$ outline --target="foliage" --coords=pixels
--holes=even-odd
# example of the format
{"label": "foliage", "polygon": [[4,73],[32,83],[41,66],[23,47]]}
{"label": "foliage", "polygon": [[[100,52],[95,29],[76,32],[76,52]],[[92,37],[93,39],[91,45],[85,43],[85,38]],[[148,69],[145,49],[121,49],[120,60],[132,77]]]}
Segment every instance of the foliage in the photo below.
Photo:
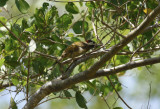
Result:
{"label": "foliage", "polygon": [[[48,3],[43,3],[43,7],[36,9],[34,15],[27,19],[23,18],[22,23],[14,23],[10,20],[8,20],[4,17],[0,17],[0,27],[8,28],[10,31],[3,30],[0,28],[0,68],[3,64],[5,67],[5,71],[1,70],[0,72],[6,72],[2,75],[6,78],[0,78],[3,85],[3,81],[11,82],[15,86],[18,88],[24,88],[28,90],[32,88],[37,88],[37,86],[41,86],[47,82],[52,80],[56,78],[62,74],[60,70],[61,66],[56,64],[57,60],[48,56],[54,56],[57,58],[60,56],[65,48],[72,43],[78,41],[84,41],[90,39],[94,40],[98,44],[103,45],[103,49],[108,49],[113,46],[120,42],[123,38],[114,32],[115,31],[125,36],[132,30],[142,23],[147,16],[159,3],[155,1],[149,0],[145,3],[141,0],[133,0],[135,1],[124,0],[120,1],[116,0],[109,0],[105,1],[93,1],[80,3],[80,6],[78,3],[70,2],[66,3],[65,7],[66,11],[60,16],[56,6],[52,6]],[[155,50],[159,49],[159,37],[155,37],[154,34],[157,32],[158,28],[152,28],[150,31],[146,31],[142,34],[138,36],[131,42],[126,46],[108,62],[102,68],[113,67],[127,63],[133,59],[145,59],[150,58],[153,54]],[[71,89],[76,93],[75,96],[78,105],[82,108],[87,108],[85,97],[81,93],[84,91],[89,91],[91,95],[95,96],[99,96],[103,97],[108,95],[111,92],[115,92],[113,87],[105,76],[100,78],[94,79],[91,81],[82,82],[77,85],[72,86]],[[78,65],[73,75],[77,72],[79,73],[88,69],[99,59],[103,56],[99,54],[99,57],[88,60]],[[15,0],[15,3],[18,9],[22,13],[26,13],[30,7],[28,3],[24,0]],[[117,75],[110,75],[110,77],[116,90],[121,92],[122,87]],[[69,91],[65,90],[63,92],[66,98],[71,98],[72,96]],[[2,7],[6,4],[8,0],[3,0],[0,6]],[[159,23],[159,19],[158,18],[152,22],[152,25]],[[68,68],[70,64],[64,64],[64,69]],[[80,15],[80,19],[76,19],[76,15]],[[120,107],[112,107],[115,109],[123,109]],[[151,40],[153,40],[145,46],[142,46]],[[71,29],[75,33],[69,33]],[[100,47],[94,49],[99,51]],[[81,10],[82,7],[85,7],[85,9]],[[30,92],[23,92],[27,94]],[[21,40],[24,44],[20,43]],[[139,49],[137,48],[142,47]]]}

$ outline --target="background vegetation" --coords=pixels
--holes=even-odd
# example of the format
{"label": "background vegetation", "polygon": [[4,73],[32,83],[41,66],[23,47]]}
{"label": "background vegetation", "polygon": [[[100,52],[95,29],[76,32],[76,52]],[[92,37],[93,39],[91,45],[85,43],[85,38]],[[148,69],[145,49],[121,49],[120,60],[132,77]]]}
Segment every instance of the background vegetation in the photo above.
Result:
{"label": "background vegetation", "polygon": [[[31,109],[46,101],[52,100],[57,103],[47,108],[51,108],[56,107],[63,108],[59,99],[66,99],[66,101],[73,102],[75,108],[99,108],[104,105],[99,105],[89,104],[92,100],[92,96],[96,96],[99,102],[103,101],[108,109],[113,109],[134,108],[134,106],[130,106],[124,98],[120,96],[118,92],[124,88],[119,80],[120,76],[124,76],[123,79],[125,79],[126,71],[135,68],[132,73],[135,71],[137,75],[136,79],[140,85],[136,85],[133,95],[135,95],[139,92],[145,93],[146,96],[147,102],[144,107],[148,109],[152,107],[149,100],[153,97],[159,98],[159,90],[157,87],[159,83],[159,65],[155,63],[160,63],[159,52],[159,19],[160,6],[158,1],[146,0],[111,0],[89,1],[54,1],[50,0],[40,5],[35,9],[37,1],[14,0],[2,0],[0,4],[1,8],[0,25],[0,87],[1,91],[7,90],[10,94],[10,107],[16,109],[19,104],[24,100],[26,104],[23,109]],[[65,48],[72,43],[78,41],[84,41],[89,39],[94,40],[99,46],[90,51],[85,55],[79,56],[73,63],[71,59],[69,59],[62,62],[64,69],[69,69],[63,75],[58,64],[54,64]],[[20,93],[24,93],[24,98],[16,98]],[[117,101],[117,100],[125,104],[122,108]],[[144,87],[146,92],[142,88],[147,82],[148,88]],[[58,79],[62,76],[66,78],[64,80]],[[66,104],[65,106],[69,108],[71,105]],[[16,92],[14,96],[10,93]],[[15,86],[15,88],[10,88],[11,86]],[[33,8],[31,4],[35,4]]]}

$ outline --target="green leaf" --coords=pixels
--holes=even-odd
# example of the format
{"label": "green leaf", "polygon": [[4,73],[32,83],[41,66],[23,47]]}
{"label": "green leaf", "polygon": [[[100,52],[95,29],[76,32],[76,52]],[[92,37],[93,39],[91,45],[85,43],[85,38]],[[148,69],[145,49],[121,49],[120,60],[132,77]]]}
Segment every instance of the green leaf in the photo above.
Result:
{"label": "green leaf", "polygon": [[69,91],[65,90],[63,91],[66,97],[72,97],[72,96]]}
{"label": "green leaf", "polygon": [[[1,22],[5,24],[7,21],[7,19],[6,18],[1,16],[0,19]],[[0,22],[0,27],[2,27],[3,26]]]}
{"label": "green leaf", "polygon": [[13,98],[11,96],[9,109],[18,109],[17,106],[17,105]]}
{"label": "green leaf", "polygon": [[22,84],[24,87],[27,83],[27,81],[23,81]]}
{"label": "green leaf", "polygon": [[36,9],[34,16],[35,20],[36,26],[38,26],[38,28],[43,28],[45,23],[44,12],[46,10],[40,9]]}
{"label": "green leaf", "polygon": [[15,0],[16,5],[18,9],[21,13],[27,13],[28,10],[30,6],[29,5],[25,0]]}
{"label": "green leaf", "polygon": [[109,87],[106,85],[102,84],[101,88],[100,89],[101,92],[103,92],[103,95],[106,96],[107,96],[110,91]]}
{"label": "green leaf", "polygon": [[5,59],[3,58],[1,59],[0,60],[0,68],[4,63]]}
{"label": "green leaf", "polygon": [[77,37],[71,37],[71,41],[73,42],[77,42],[81,40]]}
{"label": "green leaf", "polygon": [[61,73],[59,69],[60,69],[59,65],[56,65],[52,72],[51,73],[48,77],[48,80],[52,80],[52,79],[61,75]]}
{"label": "green leaf", "polygon": [[8,56],[6,57],[5,58],[5,63],[11,66],[11,67],[15,67],[14,68],[20,65],[20,63],[14,60],[13,60]]}
{"label": "green leaf", "polygon": [[109,0],[110,2],[116,5],[118,5],[118,1],[116,0]]}
{"label": "green leaf", "polygon": [[122,89],[120,82],[119,84],[118,82],[115,86],[115,87],[117,91],[121,91]]}
{"label": "green leaf", "polygon": [[36,28],[35,25],[34,25],[24,30],[27,32],[35,33],[36,32]]}
{"label": "green leaf", "polygon": [[58,42],[62,42],[62,40],[60,39],[61,38],[56,35],[54,33],[52,36],[53,40]]}
{"label": "green leaf", "polygon": [[33,60],[32,59],[32,64],[33,70],[37,73],[44,74],[45,72],[44,71],[45,67],[47,67],[48,66],[50,61],[45,59],[46,58],[38,57],[36,58]]}
{"label": "green leaf", "polygon": [[58,17],[58,12],[56,7],[54,6],[46,13],[45,17],[46,23],[50,25],[53,24],[55,19],[54,19],[57,15]]}
{"label": "green leaf", "polygon": [[0,31],[0,38],[4,36],[4,35],[2,31]]}
{"label": "green leaf", "polygon": [[12,40],[11,42],[11,39],[9,43],[7,40],[5,43],[7,42],[6,46],[5,44],[5,49],[7,54],[7,56],[5,56],[5,64],[9,65],[10,67],[14,67],[14,68],[18,66],[19,64],[20,66],[20,62],[17,62],[17,60],[19,56],[19,52],[17,50],[17,45],[16,47],[17,44]]}
{"label": "green leaf", "polygon": [[12,82],[15,86],[19,84],[19,80],[16,78],[12,78],[11,80]]}
{"label": "green leaf", "polygon": [[98,89],[97,91],[98,87],[95,87],[97,86],[93,83],[89,81],[87,81],[85,82],[87,86],[90,93],[91,94],[95,96],[99,94],[99,90]]}
{"label": "green leaf", "polygon": [[[15,35],[19,37],[22,31],[20,25],[16,24],[14,24],[11,28],[12,31]],[[11,35],[13,39],[16,39],[12,34]]]}
{"label": "green leaf", "polygon": [[67,30],[69,26],[69,24],[71,24],[72,23],[73,15],[69,14],[64,14],[60,17],[59,18],[56,23],[57,23],[58,28],[64,28],[62,29]]}
{"label": "green leaf", "polygon": [[49,4],[50,3],[44,2],[43,4],[43,8],[44,10],[48,8]]}
{"label": "green leaf", "polygon": [[4,91],[4,89],[0,89],[0,92]]}
{"label": "green leaf", "polygon": [[93,1],[89,2],[85,2],[87,3],[85,5],[90,9],[91,9],[96,7]]}
{"label": "green leaf", "polygon": [[[5,42],[5,51],[7,51],[7,53],[10,52],[9,54],[7,55],[11,55],[13,52],[13,48],[14,49],[15,49],[17,45],[14,39],[6,39]],[[11,52],[9,51],[12,51],[12,52]]]}
{"label": "green leaf", "polygon": [[0,7],[4,7],[2,6],[6,5],[6,2],[9,0],[0,0]]}
{"label": "green leaf", "polygon": [[86,35],[85,39],[88,40],[92,39],[93,37],[91,32],[87,32]]}
{"label": "green leaf", "polygon": [[129,62],[130,58],[130,57],[126,55],[127,56],[123,55],[125,56],[121,55],[123,56],[117,55],[116,60],[117,64],[124,64],[128,62]]}
{"label": "green leaf", "polygon": [[82,108],[87,108],[86,103],[87,103],[85,99],[81,94],[79,91],[77,91],[75,97],[76,97],[76,101],[78,105]]}
{"label": "green leaf", "polygon": [[65,7],[65,9],[69,12],[73,14],[78,14],[79,12],[79,10],[77,6],[72,2],[68,2]]}
{"label": "green leaf", "polygon": [[23,30],[29,27],[27,23],[27,21],[28,20],[24,19],[22,21],[22,30]]}
{"label": "green leaf", "polygon": [[85,33],[88,29],[88,22],[84,21],[77,21],[73,26],[73,31],[77,34],[82,34],[83,29]]}

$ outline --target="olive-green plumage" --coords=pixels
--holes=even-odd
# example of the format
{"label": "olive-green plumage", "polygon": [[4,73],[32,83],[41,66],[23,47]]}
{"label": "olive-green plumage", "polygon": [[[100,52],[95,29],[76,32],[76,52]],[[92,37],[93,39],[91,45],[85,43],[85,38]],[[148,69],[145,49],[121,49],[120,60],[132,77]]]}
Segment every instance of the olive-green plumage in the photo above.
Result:
{"label": "olive-green plumage", "polygon": [[95,44],[96,43],[90,40],[86,41],[88,42],[75,42],[66,48],[63,52],[60,58],[60,61],[62,59],[71,58],[75,58],[77,56],[81,55],[85,53],[89,50],[93,48],[94,48]]}

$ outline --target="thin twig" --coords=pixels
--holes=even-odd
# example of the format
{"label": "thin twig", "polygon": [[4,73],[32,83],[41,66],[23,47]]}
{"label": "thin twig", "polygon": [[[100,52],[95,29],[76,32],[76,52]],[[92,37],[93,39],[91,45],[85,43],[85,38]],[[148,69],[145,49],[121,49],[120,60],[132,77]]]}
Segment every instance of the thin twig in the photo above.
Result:
{"label": "thin twig", "polygon": [[143,31],[146,32],[155,28],[160,27],[160,24],[156,23],[156,24],[146,27],[147,28]]}
{"label": "thin twig", "polygon": [[104,22],[103,17],[103,10],[101,5],[99,6],[100,8],[101,19],[101,23],[110,29],[118,35],[122,37],[122,38],[126,38],[126,37],[119,33],[113,28],[109,26],[109,25]]}
{"label": "thin twig", "polygon": [[107,105],[108,107],[108,109],[111,109],[105,98],[103,96],[103,99]]}
{"label": "thin twig", "polygon": [[94,93],[93,93],[91,98],[87,101],[87,103],[90,102],[95,95],[98,89],[99,88],[95,88]]}
{"label": "thin twig", "polygon": [[110,78],[108,77],[110,76],[106,76],[110,82],[111,84],[111,85],[115,91],[118,96],[125,105],[130,109],[132,109],[124,100],[120,95],[114,86]]}
{"label": "thin twig", "polygon": [[27,82],[26,95],[27,103],[28,101],[28,100],[29,94],[28,96],[29,92],[29,83],[30,71],[30,54],[29,52],[28,59],[28,69]]}
{"label": "thin twig", "polygon": [[55,41],[51,39],[45,38],[44,38],[40,40],[44,40],[44,39],[49,41],[50,42],[54,44],[56,43],[57,44],[67,45],[68,47],[68,44],[63,43]]}
{"label": "thin twig", "polygon": [[119,8],[123,7],[123,6],[132,1],[134,0],[128,0],[128,1],[122,4]]}
{"label": "thin twig", "polygon": [[21,53],[17,61],[18,63],[21,59],[25,54],[27,50],[27,48],[25,48]]}
{"label": "thin twig", "polygon": [[12,37],[14,37],[19,41],[22,46],[27,47],[27,45],[18,38],[6,25],[0,20],[0,22],[9,32],[10,33],[14,36]]}
{"label": "thin twig", "polygon": [[133,28],[135,28],[135,25],[130,21],[128,20],[130,19],[125,18],[127,17],[122,16],[125,21],[129,23],[132,27]]}
{"label": "thin twig", "polygon": [[57,57],[45,54],[38,51],[34,51],[34,53],[38,54],[45,57],[53,60],[57,60]]}
{"label": "thin twig", "polygon": [[21,16],[23,17],[27,14],[20,13],[22,14],[14,15],[16,16],[11,16],[11,17],[7,19],[7,22],[13,18]]}
{"label": "thin twig", "polygon": [[112,33],[112,31],[110,31],[110,32],[104,35],[101,39],[101,41],[106,38],[106,37]]}
{"label": "thin twig", "polygon": [[149,73],[152,73],[147,66],[145,66]]}
{"label": "thin twig", "polygon": [[115,101],[112,105],[113,108],[116,104],[118,100],[118,96],[116,99],[115,97]]}
{"label": "thin twig", "polygon": [[94,20],[94,8],[92,11],[92,25],[94,33],[98,41],[101,43],[101,40],[100,40],[98,35],[96,29],[94,22],[95,18]]}
{"label": "thin twig", "polygon": [[[105,46],[108,44],[109,45],[111,41],[115,38],[115,32],[112,37],[111,35],[111,38],[103,45]],[[106,48],[107,48],[108,47],[106,47]]]}
{"label": "thin twig", "polygon": [[54,97],[46,100],[38,104],[37,106],[48,101],[53,99],[60,98],[59,95],[58,97]]}
{"label": "thin twig", "polygon": [[50,100],[58,98],[65,99],[76,98],[74,97],[64,97],[59,96],[51,98],[50,98],[38,104],[37,106]]}
{"label": "thin twig", "polygon": [[154,38],[159,34],[160,30],[160,28],[154,35],[147,43],[142,46],[141,46],[135,50],[130,59],[130,61],[131,61],[135,53],[140,50],[140,49],[144,47],[148,44],[151,43]]}
{"label": "thin twig", "polygon": [[150,104],[151,92],[151,83],[153,82],[150,82],[149,87],[150,88],[149,91],[149,98],[147,106],[147,109],[150,109],[150,105],[148,104]]}
{"label": "thin twig", "polygon": [[85,14],[83,16],[82,29],[82,34],[85,38],[86,35],[85,28],[84,26],[86,17],[88,10],[88,9],[87,7]]}

